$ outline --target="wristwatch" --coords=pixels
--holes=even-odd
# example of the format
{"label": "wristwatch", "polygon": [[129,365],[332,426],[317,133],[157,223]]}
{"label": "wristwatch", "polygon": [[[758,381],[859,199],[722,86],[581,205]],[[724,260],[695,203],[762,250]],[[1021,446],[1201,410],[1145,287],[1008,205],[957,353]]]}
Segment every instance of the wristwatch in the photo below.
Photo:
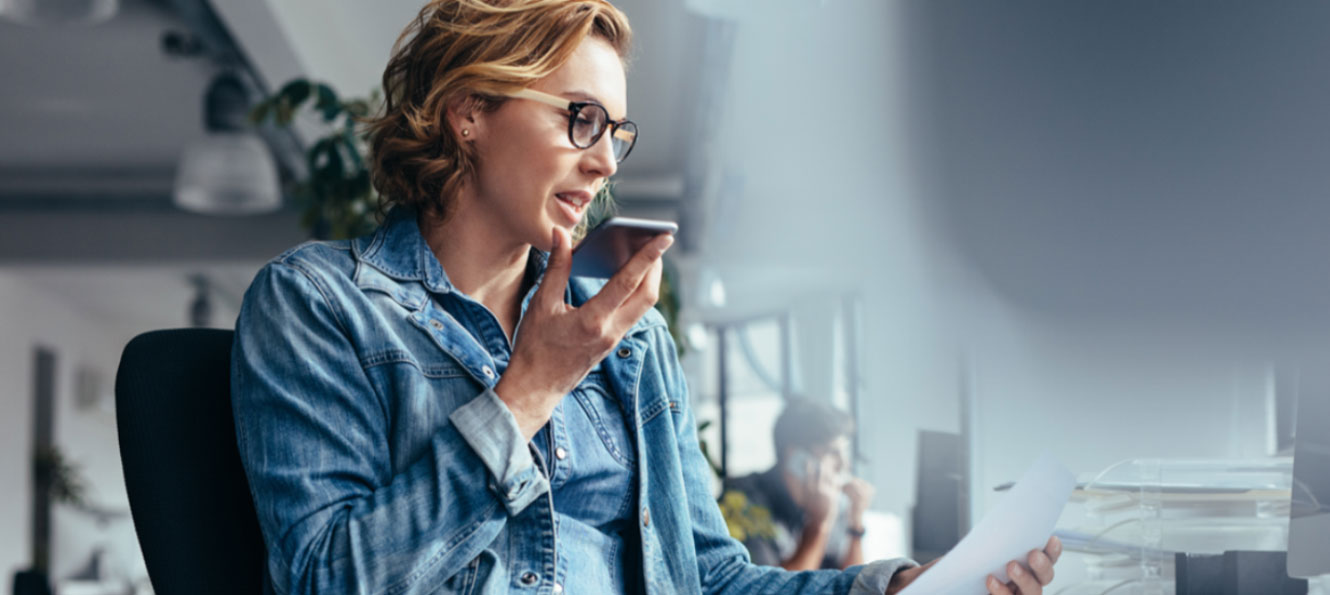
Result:
{"label": "wristwatch", "polygon": [[847,530],[847,534],[855,538],[863,538],[866,534],[866,528],[862,527],[855,528],[850,526]]}

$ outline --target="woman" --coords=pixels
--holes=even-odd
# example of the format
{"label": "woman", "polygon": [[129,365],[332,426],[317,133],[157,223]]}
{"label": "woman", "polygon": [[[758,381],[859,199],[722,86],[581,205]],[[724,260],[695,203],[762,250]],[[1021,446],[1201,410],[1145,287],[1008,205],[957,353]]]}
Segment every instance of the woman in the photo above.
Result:
{"label": "woman", "polygon": [[[882,561],[849,571],[795,573],[751,565],[741,545],[729,537],[712,497],[682,374],[662,318],[652,310],[669,236],[646,245],[605,285],[569,276],[571,233],[581,225],[589,203],[634,145],[636,129],[627,119],[624,67],[631,33],[624,15],[603,0],[434,0],[404,33],[384,75],[385,111],[371,126],[374,182],[393,207],[377,233],[353,241],[302,244],[267,264],[248,291],[237,326],[232,379],[239,445],[268,547],[270,573],[278,593],[671,593],[882,592],[901,587],[921,571],[906,560]],[[1037,593],[1050,576],[1055,551],[1032,562],[1038,578],[1015,581],[1024,594]]]}

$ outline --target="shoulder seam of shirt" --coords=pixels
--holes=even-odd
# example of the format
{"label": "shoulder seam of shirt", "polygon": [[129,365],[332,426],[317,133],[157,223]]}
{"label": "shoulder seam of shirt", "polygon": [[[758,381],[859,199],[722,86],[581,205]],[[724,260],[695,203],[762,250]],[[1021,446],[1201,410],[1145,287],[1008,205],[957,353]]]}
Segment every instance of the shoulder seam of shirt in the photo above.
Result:
{"label": "shoulder seam of shirt", "polygon": [[318,292],[333,316],[334,321],[348,341],[352,336],[346,323],[341,309],[337,307],[336,302],[329,297],[329,291],[324,285],[303,262],[288,256],[272,264],[281,265],[293,271],[297,272],[309,282]]}

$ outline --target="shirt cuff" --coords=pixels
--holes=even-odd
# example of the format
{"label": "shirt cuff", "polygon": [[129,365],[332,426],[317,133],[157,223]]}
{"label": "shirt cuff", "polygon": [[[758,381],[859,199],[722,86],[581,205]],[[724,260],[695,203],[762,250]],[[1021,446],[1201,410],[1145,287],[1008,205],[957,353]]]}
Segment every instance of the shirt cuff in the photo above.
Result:
{"label": "shirt cuff", "polygon": [[481,460],[492,476],[490,487],[504,504],[510,516],[515,516],[548,490],[548,482],[535,465],[531,452],[512,413],[492,389],[487,389],[477,397],[453,411],[449,418],[455,428]]}
{"label": "shirt cuff", "polygon": [[898,559],[879,560],[864,565],[850,589],[849,595],[884,595],[893,577],[899,570],[918,566],[918,564],[909,559],[897,558]]}

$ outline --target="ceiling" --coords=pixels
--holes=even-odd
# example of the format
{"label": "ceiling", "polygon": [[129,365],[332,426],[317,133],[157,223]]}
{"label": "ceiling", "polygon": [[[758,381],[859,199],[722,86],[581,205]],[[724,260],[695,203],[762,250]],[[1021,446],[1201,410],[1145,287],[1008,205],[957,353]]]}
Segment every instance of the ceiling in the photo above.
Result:
{"label": "ceiling", "polygon": [[[203,134],[202,93],[215,71],[211,64],[200,60],[170,58],[160,50],[160,37],[167,30],[185,30],[185,25],[161,4],[140,0],[123,0],[118,14],[107,22],[96,26],[30,27],[0,19],[0,70],[6,83],[0,93],[0,124],[5,140],[0,146],[0,200],[16,198],[38,190],[50,194],[65,189],[110,200],[118,195],[167,190],[176,159],[187,141]],[[93,192],[110,184],[113,192]]]}

